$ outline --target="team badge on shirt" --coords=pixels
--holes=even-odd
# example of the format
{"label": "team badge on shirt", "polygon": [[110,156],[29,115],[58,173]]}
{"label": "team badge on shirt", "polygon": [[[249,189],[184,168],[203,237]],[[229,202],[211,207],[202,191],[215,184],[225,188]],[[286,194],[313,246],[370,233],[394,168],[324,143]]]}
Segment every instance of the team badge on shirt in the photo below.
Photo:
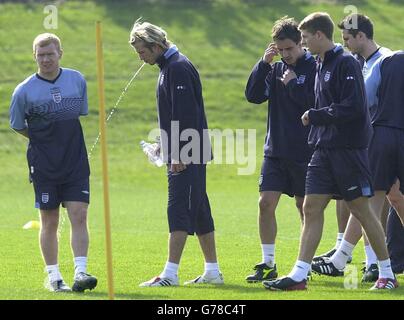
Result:
{"label": "team badge on shirt", "polygon": [[306,77],[306,75],[300,75],[297,80],[297,84],[304,84]]}
{"label": "team badge on shirt", "polygon": [[55,103],[60,103],[62,99],[61,95],[60,88],[56,87],[52,88],[51,89],[51,94],[53,99]]}
{"label": "team badge on shirt", "polygon": [[324,81],[327,82],[330,80],[331,76],[331,72],[329,71],[327,71],[324,77]]}
{"label": "team badge on shirt", "polygon": [[42,193],[42,203],[48,203],[49,199],[49,193]]}

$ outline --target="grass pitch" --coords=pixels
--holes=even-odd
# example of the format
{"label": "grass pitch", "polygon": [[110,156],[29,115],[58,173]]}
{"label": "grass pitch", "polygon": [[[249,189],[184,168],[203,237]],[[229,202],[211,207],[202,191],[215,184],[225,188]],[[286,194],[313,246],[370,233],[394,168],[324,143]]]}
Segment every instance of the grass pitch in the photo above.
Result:
{"label": "grass pitch", "polygon": [[[307,292],[275,293],[264,290],[260,284],[247,284],[244,279],[261,257],[257,225],[257,184],[262,154],[261,149],[265,134],[267,109],[265,105],[257,106],[247,103],[244,97],[244,87],[251,68],[262,54],[268,41],[273,21],[286,14],[300,19],[314,10],[328,11],[337,22],[345,16],[343,0],[336,3],[286,0],[280,1],[240,1],[212,0],[196,4],[189,2],[165,1],[160,4],[138,1],[134,3],[127,1],[70,1],[59,4],[58,29],[53,31],[61,37],[65,52],[61,65],[81,70],[88,80],[90,112],[82,121],[88,149],[98,135],[98,122],[95,53],[95,20],[103,21],[107,106],[112,107],[127,82],[141,64],[127,42],[132,23],[140,16],[165,28],[170,38],[197,66],[202,78],[207,116],[210,128],[252,128],[257,130],[257,167],[254,175],[237,176],[237,165],[209,165],[208,170],[208,190],[217,231],[216,236],[219,262],[227,284],[220,287],[139,288],[138,284],[158,274],[166,261],[167,241],[166,200],[167,184],[164,169],[152,168],[137,145],[156,124],[155,87],[158,71],[156,67],[146,66],[132,86],[108,125],[109,164],[115,292],[117,299],[209,299],[262,300],[293,299],[404,299],[403,286],[392,292],[368,292],[369,285],[360,284],[354,289],[345,289],[344,282],[350,287],[353,279],[359,279],[364,256],[362,243],[355,249],[350,277],[344,279],[313,276]],[[38,213],[34,208],[33,190],[28,182],[25,155],[26,141],[8,128],[8,109],[10,97],[15,86],[36,70],[31,54],[31,43],[36,34],[43,32],[43,3],[15,4],[9,2],[0,4],[0,42],[2,50],[0,57],[0,162],[0,241],[1,245],[0,278],[0,299],[108,299],[107,289],[101,171],[99,146],[95,149],[91,163],[91,203],[89,213],[90,237],[89,271],[99,277],[99,284],[95,291],[84,294],[51,294],[42,287],[45,275],[39,250],[37,230],[23,230],[22,226],[28,221],[38,219]],[[394,23],[404,15],[404,7],[396,1],[376,1],[349,1],[356,4],[360,12],[367,14],[375,21],[376,39],[381,45],[397,49],[404,48],[404,25]],[[278,210],[277,265],[281,275],[290,271],[296,259],[300,232],[300,222],[292,199],[283,196]],[[203,272],[203,259],[196,238],[190,237],[184,252],[179,272],[181,282],[195,277]],[[73,261],[69,246],[69,224],[66,220],[61,224],[59,264],[67,282],[71,283],[73,275]],[[327,210],[323,237],[318,254],[334,246],[336,231],[335,206],[332,202]],[[340,41],[339,31],[335,32],[335,40]]]}

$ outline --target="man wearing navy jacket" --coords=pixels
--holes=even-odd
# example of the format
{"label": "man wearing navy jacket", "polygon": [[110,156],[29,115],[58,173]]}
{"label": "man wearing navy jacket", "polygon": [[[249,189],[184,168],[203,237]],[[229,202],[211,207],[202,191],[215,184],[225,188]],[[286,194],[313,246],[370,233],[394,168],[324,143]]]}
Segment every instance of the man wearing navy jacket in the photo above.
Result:
{"label": "man wearing navy jacket", "polygon": [[[307,288],[307,277],[315,251],[321,238],[324,220],[324,210],[332,197],[339,197],[345,200],[353,216],[360,221],[378,258],[380,271],[379,278],[371,289],[393,289],[399,285],[392,271],[381,224],[369,210],[369,199],[373,194],[369,169],[367,148],[371,130],[369,114],[366,104],[366,95],[360,65],[352,55],[345,53],[342,47],[333,43],[334,23],[327,13],[316,12],[306,17],[299,26],[303,40],[311,52],[318,55],[318,62],[315,89],[315,106],[303,114],[302,121],[304,125],[312,125],[308,141],[315,149],[307,171],[305,197],[303,209],[304,215],[304,224],[301,235],[299,256],[291,273],[287,276],[277,280],[263,282],[265,288],[272,290],[303,290]],[[353,247],[352,242],[345,238],[341,244],[341,249]]]}
{"label": "man wearing navy jacket", "polygon": [[[302,210],[307,166],[311,155],[311,151],[307,143],[309,128],[304,126],[301,122],[301,116],[308,108],[314,104],[314,85],[316,66],[315,60],[310,53],[303,49],[301,43],[301,35],[297,24],[293,18],[285,17],[275,22],[272,32],[273,43],[268,46],[264,55],[255,66],[248,80],[245,93],[247,100],[258,105],[268,100],[267,133],[264,148],[264,157],[259,184],[260,197],[259,202],[259,229],[262,253],[262,261],[254,267],[255,273],[246,278],[247,282],[256,282],[276,278],[277,272],[275,261],[275,242],[277,230],[275,211],[282,193],[295,197],[297,207],[302,219],[303,215]],[[274,57],[280,53],[282,60],[271,65]]]}
{"label": "man wearing navy jacket", "polygon": [[151,65],[158,64],[160,71],[157,87],[158,116],[161,134],[163,158],[168,165],[168,199],[169,245],[168,260],[164,269],[160,275],[140,284],[141,287],[179,286],[178,269],[183,249],[188,235],[197,234],[205,259],[205,271],[202,275],[184,283],[188,285],[196,285],[205,283],[218,284],[224,283],[217,261],[214,234],[214,224],[206,191],[206,163],[212,159],[210,141],[207,135],[207,124],[202,95],[202,88],[198,72],[189,60],[179,52],[176,46],[171,44],[165,31],[159,27],[146,22],[141,22],[137,20],[131,32],[129,42],[138,54],[140,59]]}
{"label": "man wearing navy jacket", "polygon": [[[391,189],[395,188],[401,198],[400,184],[395,182],[404,180],[404,169],[403,165],[404,153],[403,145],[404,137],[404,115],[402,106],[403,94],[402,86],[403,80],[402,67],[404,63],[404,52],[402,51],[385,56],[381,56],[373,65],[365,79],[368,99],[368,106],[374,106],[371,120],[374,130],[369,149],[370,166],[372,171],[375,189],[375,195],[371,200],[371,206],[374,216],[379,217],[382,209],[386,194]],[[329,261],[324,260],[313,266],[313,270],[322,274],[334,276],[343,274],[346,261],[346,256],[356,244],[360,237],[360,230],[358,222],[354,220],[349,223],[344,238],[350,245],[336,252]],[[391,234],[387,238],[392,259],[392,269],[397,273],[402,272],[402,252],[402,243],[398,243],[398,246],[392,246]],[[402,227],[403,217],[402,210],[396,211],[401,218],[396,231],[403,231]]]}
{"label": "man wearing navy jacket", "polygon": [[[382,221],[382,225],[386,224],[389,208],[382,208],[385,201],[386,195],[391,204],[398,209],[399,213],[404,211],[404,198],[399,189],[400,185],[399,181],[392,185],[399,175],[400,162],[393,160],[399,158],[391,153],[399,152],[401,139],[388,138],[384,131],[395,131],[400,132],[400,127],[391,120],[400,118],[400,107],[395,111],[396,103],[389,103],[387,108],[393,110],[385,118],[390,120],[385,123],[381,123],[377,120],[386,104],[379,107],[374,101],[368,105],[373,121],[374,134],[371,141],[369,158],[371,171],[374,183],[375,195],[371,200],[371,207],[378,218]],[[339,27],[342,31],[343,40],[350,51],[361,56],[365,59],[363,69],[366,90],[369,101],[376,100],[371,96],[375,96],[381,85],[381,76],[374,79],[377,72],[374,66],[393,54],[391,50],[378,46],[373,39],[373,24],[369,18],[361,14],[353,14],[344,18]],[[390,211],[387,232],[388,247],[393,271],[400,274],[404,267],[404,247],[403,243],[404,229],[394,210]],[[364,233],[366,258],[366,265],[362,281],[375,282],[378,277],[377,259]],[[395,84],[403,82],[399,79],[403,73],[403,68],[399,65],[394,68],[390,68],[390,72],[396,73],[399,81],[390,84],[387,91],[379,93],[380,101],[386,101],[385,96],[391,96],[401,100],[396,94],[403,89]],[[346,255],[339,249],[330,258],[330,262],[340,270],[344,269],[346,262]],[[361,225],[356,220],[345,233],[361,233]],[[332,269],[324,269],[325,272]]]}

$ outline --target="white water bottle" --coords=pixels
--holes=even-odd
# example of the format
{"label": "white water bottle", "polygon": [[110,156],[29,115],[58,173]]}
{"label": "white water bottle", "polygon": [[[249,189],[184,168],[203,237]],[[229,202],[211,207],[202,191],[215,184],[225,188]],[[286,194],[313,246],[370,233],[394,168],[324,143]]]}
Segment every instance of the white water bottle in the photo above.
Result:
{"label": "white water bottle", "polygon": [[143,139],[140,143],[140,145],[143,151],[147,156],[150,162],[159,167],[163,166],[164,164],[162,160],[158,154],[157,155],[156,149],[158,148],[158,144],[156,143],[152,144],[144,141]]}

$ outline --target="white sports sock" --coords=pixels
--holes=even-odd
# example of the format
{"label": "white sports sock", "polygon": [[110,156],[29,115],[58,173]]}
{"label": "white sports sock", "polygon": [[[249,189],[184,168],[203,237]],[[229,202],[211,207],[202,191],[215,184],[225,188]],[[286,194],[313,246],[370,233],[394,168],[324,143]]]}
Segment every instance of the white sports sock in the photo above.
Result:
{"label": "white sports sock", "polygon": [[262,252],[262,262],[260,263],[266,263],[269,267],[273,267],[275,263],[275,244],[261,244]]}
{"label": "white sports sock", "polygon": [[165,267],[163,271],[159,276],[160,278],[164,278],[177,279],[178,277],[178,272],[179,264],[172,263],[168,261],[167,260]]}
{"label": "white sports sock", "polygon": [[337,237],[335,247],[333,248],[338,249],[340,245],[342,240],[343,240],[343,237],[344,233],[337,233]]}
{"label": "white sports sock", "polygon": [[305,279],[307,279],[308,273],[309,272],[311,268],[311,264],[307,263],[303,261],[297,260],[292,270],[288,275],[287,277],[289,277],[293,279],[295,281],[299,282]]}
{"label": "white sports sock", "polygon": [[205,262],[205,271],[204,269],[203,277],[210,278],[216,278],[219,274],[220,273],[219,266],[217,262],[215,263],[211,263]]}
{"label": "white sports sock", "polygon": [[83,256],[79,257],[74,257],[75,274],[75,278],[77,274],[82,272],[85,273],[87,272],[87,257]]}
{"label": "white sports sock", "polygon": [[391,264],[390,259],[386,259],[386,260],[379,261],[379,278],[386,278],[393,279],[395,278],[391,268]]}
{"label": "white sports sock", "polygon": [[374,251],[370,245],[365,245],[365,249],[366,259],[366,266],[367,270],[369,268],[371,264],[377,264],[377,257]]}
{"label": "white sports sock", "polygon": [[352,255],[352,252],[355,246],[355,245],[352,244],[343,239],[339,247],[332,257],[331,256],[330,260],[334,265],[337,269],[342,270],[344,269],[350,256]]}
{"label": "white sports sock", "polygon": [[46,271],[48,274],[49,281],[52,282],[60,280],[62,280],[62,277],[60,273],[58,264],[54,265],[48,265],[45,267]]}

